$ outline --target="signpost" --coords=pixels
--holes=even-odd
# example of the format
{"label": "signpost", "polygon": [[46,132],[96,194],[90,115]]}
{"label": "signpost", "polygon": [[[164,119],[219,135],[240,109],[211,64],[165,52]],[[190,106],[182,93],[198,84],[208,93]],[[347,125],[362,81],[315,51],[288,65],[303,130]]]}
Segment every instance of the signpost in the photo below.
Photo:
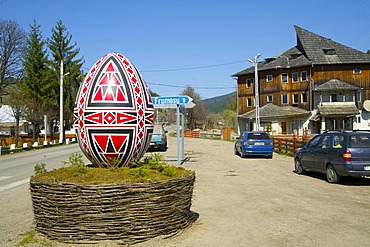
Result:
{"label": "signpost", "polygon": [[[181,164],[180,160],[180,145],[181,147],[181,153],[182,159],[181,159],[183,162],[185,158],[184,155],[184,127],[185,129],[184,122],[185,122],[184,117],[186,114],[186,108],[192,108],[196,105],[191,101],[193,100],[191,97],[184,95],[180,96],[176,96],[156,97],[152,97],[152,101],[155,109],[158,108],[176,108],[177,118],[176,117],[177,131],[177,154],[178,156],[177,161],[179,166]],[[180,143],[180,128],[179,130],[180,122],[180,114],[181,116],[181,123],[182,137],[181,146]]]}
{"label": "signpost", "polygon": [[177,108],[178,105],[182,105],[185,107],[187,106],[185,105],[192,103],[193,99],[190,97],[185,95],[183,96],[174,96],[156,97],[152,97],[152,101],[154,106],[154,108]]}
{"label": "signpost", "polygon": [[173,96],[157,97],[153,97],[152,100],[154,105],[158,105],[179,104],[186,104],[192,101],[193,99],[190,97],[185,95],[183,96]]}

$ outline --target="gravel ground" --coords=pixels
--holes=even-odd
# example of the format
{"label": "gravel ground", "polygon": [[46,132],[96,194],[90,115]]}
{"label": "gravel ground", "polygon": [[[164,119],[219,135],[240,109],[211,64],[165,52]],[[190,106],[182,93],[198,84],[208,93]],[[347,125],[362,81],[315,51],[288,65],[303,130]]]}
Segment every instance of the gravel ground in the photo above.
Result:
{"label": "gravel ground", "polygon": [[[275,154],[273,159],[257,158],[243,158],[233,155],[233,142],[185,138],[185,155],[191,159],[182,166],[196,172],[192,210],[200,215],[198,220],[190,227],[176,235],[168,238],[162,236],[133,246],[161,246],[165,247],[180,246],[304,246],[370,246],[370,181],[366,180],[345,179],[342,184],[330,184],[325,181],[325,176],[317,174],[298,175],[293,172],[293,158]],[[0,192],[0,246],[15,246],[25,233],[34,229],[32,207],[28,186],[24,185]],[[169,150],[163,154],[169,162],[176,164],[176,138],[169,138]],[[76,246],[56,242],[47,240],[50,246]],[[93,246],[118,246],[113,242],[107,241]],[[43,246],[40,242],[29,246]]]}

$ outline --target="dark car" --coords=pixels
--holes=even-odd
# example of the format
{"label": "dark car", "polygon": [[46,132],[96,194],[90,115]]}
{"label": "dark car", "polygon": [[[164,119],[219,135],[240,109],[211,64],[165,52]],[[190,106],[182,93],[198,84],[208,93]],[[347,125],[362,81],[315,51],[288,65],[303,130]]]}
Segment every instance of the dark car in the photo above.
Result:
{"label": "dark car", "polygon": [[149,149],[148,151],[157,151],[155,150],[162,151],[166,151],[167,149],[167,131],[165,130],[163,125],[161,125],[155,124],[154,127],[152,136]]}
{"label": "dark car", "polygon": [[258,156],[267,156],[268,158],[272,158],[274,149],[272,140],[266,132],[258,131],[244,131],[237,139],[234,146],[234,153],[241,156],[242,158],[253,155]]}
{"label": "dark car", "polygon": [[338,183],[343,175],[344,176],[359,177],[370,176],[370,131],[361,131],[330,131],[317,135],[295,153],[295,173],[302,174],[306,171],[313,171],[326,174],[327,181],[331,183]]}

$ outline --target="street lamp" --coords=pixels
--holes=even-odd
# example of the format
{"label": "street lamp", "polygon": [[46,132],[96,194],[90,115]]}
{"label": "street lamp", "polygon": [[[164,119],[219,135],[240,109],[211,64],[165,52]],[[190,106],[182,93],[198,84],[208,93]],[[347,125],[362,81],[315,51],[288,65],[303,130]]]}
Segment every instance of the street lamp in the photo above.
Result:
{"label": "street lamp", "polygon": [[255,77],[255,105],[256,131],[259,131],[260,129],[260,117],[259,100],[259,91],[258,74],[258,67],[257,69],[258,64],[257,61],[261,54],[259,53],[255,56],[254,61],[248,58],[248,61],[252,63],[254,65]]}
{"label": "street lamp", "polygon": [[71,73],[68,73],[64,74],[63,69],[63,60],[61,60],[60,67],[60,121],[59,138],[59,143],[62,144],[63,144],[64,138],[64,128],[63,111],[63,81],[64,77]]}

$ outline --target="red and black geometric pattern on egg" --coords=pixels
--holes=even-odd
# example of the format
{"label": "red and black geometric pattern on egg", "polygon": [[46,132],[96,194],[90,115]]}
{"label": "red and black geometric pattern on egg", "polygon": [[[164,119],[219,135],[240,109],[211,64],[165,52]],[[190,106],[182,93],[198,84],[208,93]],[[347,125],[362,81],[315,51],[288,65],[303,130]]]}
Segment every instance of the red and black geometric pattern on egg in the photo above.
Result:
{"label": "red and black geometric pattern on egg", "polygon": [[133,129],[105,130],[99,130],[91,129],[89,132],[89,138],[92,145],[91,147],[95,155],[95,157],[99,163],[105,165],[106,162],[111,163],[115,162],[120,161],[121,163],[127,160],[130,155],[130,148],[132,144]]}
{"label": "red and black geometric pattern on egg", "polygon": [[[77,130],[77,135],[80,147],[85,154],[92,162],[102,165],[112,158],[122,160],[123,166],[132,160],[141,158],[150,144],[151,136],[153,129],[154,112],[152,100],[147,86],[136,69],[123,55],[116,53],[111,53],[100,59],[90,70],[80,88],[76,101],[74,112],[74,124]],[[125,138],[125,144],[119,149],[121,142]]]}
{"label": "red and black geometric pattern on egg", "polygon": [[134,107],[134,103],[132,97],[130,86],[126,79],[127,78],[121,75],[125,74],[117,60],[111,55],[102,65],[102,69],[98,71],[94,78],[92,82],[93,87],[91,89],[92,95],[88,99],[87,107],[99,107],[103,105],[106,107],[127,107],[129,108]]}
{"label": "red and black geometric pattern on egg", "polygon": [[108,111],[103,111],[99,112],[84,112],[85,125],[86,124],[105,124],[109,125],[116,124],[122,125],[120,124],[136,125],[137,123],[137,113],[132,113]]}

